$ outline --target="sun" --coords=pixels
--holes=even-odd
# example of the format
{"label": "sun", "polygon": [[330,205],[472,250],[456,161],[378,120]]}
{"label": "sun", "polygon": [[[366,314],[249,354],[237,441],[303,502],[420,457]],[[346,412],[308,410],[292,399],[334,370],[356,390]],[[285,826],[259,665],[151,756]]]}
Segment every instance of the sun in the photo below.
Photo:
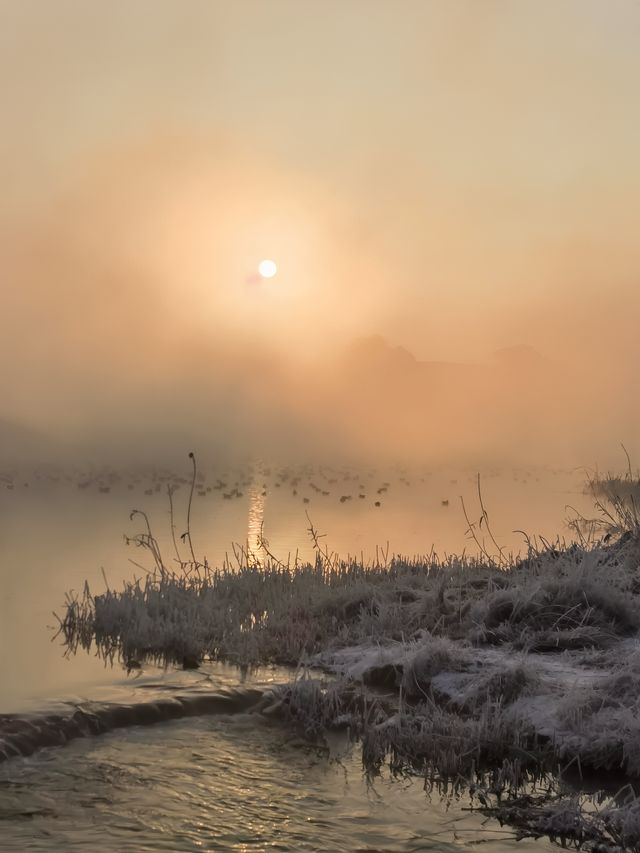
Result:
{"label": "sun", "polygon": [[276,275],[277,271],[277,267],[276,263],[272,260],[268,259],[264,259],[259,263],[258,268],[259,275],[263,278],[272,278]]}

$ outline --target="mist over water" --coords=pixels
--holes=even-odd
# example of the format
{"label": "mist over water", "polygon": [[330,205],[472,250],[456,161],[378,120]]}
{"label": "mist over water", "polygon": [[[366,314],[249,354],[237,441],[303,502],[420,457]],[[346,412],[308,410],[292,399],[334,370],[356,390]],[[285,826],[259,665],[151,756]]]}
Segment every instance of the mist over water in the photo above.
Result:
{"label": "mist over water", "polygon": [[[314,560],[312,525],[329,551],[374,562],[396,555],[526,550],[527,535],[542,543],[571,538],[568,517],[592,513],[584,474],[640,466],[640,401],[633,390],[638,366],[640,165],[637,94],[640,6],[631,0],[543,3],[353,0],[346,4],[291,0],[176,3],[166,0],[89,4],[8,0],[0,4],[0,97],[5,108],[0,156],[0,715],[51,713],[93,701],[144,705],[149,678],[159,695],[193,688],[184,672],[147,670],[132,674],[91,655],[64,656],[56,631],[66,595],[98,594],[148,571],[148,555],[125,539],[139,533],[144,510],[168,562],[183,548],[193,451],[198,470],[191,520],[195,550],[212,565],[234,564],[234,547],[287,561]],[[86,849],[107,837],[105,849],[261,849],[281,842],[285,849],[457,849],[482,831],[472,818],[455,838],[445,818],[415,794],[382,779],[382,810],[351,756],[319,756],[276,727],[241,713],[114,733],[0,767],[0,817],[9,829],[6,850]],[[213,667],[204,674],[214,689],[236,685],[239,674]],[[479,543],[468,532],[486,508],[491,526]],[[257,273],[265,258],[278,265],[272,279]],[[173,534],[166,487],[176,485]],[[512,849],[514,841],[494,836],[491,851]],[[77,771],[91,782],[77,804]]]}

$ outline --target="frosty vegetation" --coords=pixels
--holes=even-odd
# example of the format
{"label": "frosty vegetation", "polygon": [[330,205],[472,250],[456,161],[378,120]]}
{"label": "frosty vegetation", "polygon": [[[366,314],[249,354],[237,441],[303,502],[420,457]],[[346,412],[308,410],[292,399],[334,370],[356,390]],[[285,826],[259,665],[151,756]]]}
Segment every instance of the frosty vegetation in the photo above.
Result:
{"label": "frosty vegetation", "polygon": [[[86,649],[134,668],[144,661],[192,667],[209,658],[249,666],[268,663],[292,665],[296,673],[290,683],[276,688],[262,710],[298,726],[308,737],[321,741],[333,730],[342,730],[361,744],[365,769],[373,773],[387,762],[394,772],[421,772],[429,784],[444,790],[471,789],[476,805],[526,835],[548,835],[568,846],[595,851],[640,850],[640,810],[631,781],[640,778],[640,520],[636,509],[637,477],[591,480],[597,519],[573,518],[577,543],[531,543],[525,557],[492,556],[480,536],[481,523],[469,525],[480,547],[480,556],[413,559],[381,555],[370,565],[330,553],[310,523],[316,556],[314,564],[280,563],[264,540],[259,554],[236,548],[236,564],[214,569],[194,558],[189,530],[184,537],[193,558],[169,568],[149,527],[133,541],[152,555],[155,567],[143,578],[94,596],[87,586],[82,596],[68,598],[60,629],[69,650]],[[595,772],[600,780],[617,778],[621,792],[599,800],[580,791]]]}

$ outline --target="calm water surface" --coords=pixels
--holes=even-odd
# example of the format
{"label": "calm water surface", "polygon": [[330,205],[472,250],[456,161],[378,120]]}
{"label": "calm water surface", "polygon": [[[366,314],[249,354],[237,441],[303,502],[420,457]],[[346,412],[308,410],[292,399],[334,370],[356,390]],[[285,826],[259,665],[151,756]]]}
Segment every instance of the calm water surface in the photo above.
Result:
{"label": "calm water surface", "polygon": [[[338,754],[315,750],[278,725],[251,714],[239,713],[177,720],[148,727],[129,727],[98,737],[84,738],[0,765],[0,850],[179,851],[202,850],[452,850],[485,842],[491,852],[516,849],[511,834],[462,809],[466,800],[446,808],[436,798],[428,802],[419,780],[393,780],[383,776],[370,785],[363,776],[357,753],[334,744]],[[87,486],[85,476],[58,474],[36,478],[27,472],[11,472],[13,489],[0,482],[0,713],[37,712],[71,700],[149,701],[150,691],[184,691],[236,684],[240,677],[234,669],[219,667],[195,674],[145,672],[136,682],[88,654],[66,660],[53,636],[54,616],[68,590],[81,591],[86,578],[97,593],[104,587],[103,571],[112,586],[140,571],[129,559],[145,561],[141,551],[125,544],[122,536],[141,529],[127,517],[133,507],[147,510],[169,561],[172,555],[165,484],[141,476],[97,477]],[[308,472],[294,485],[262,471],[252,477],[210,471],[193,499],[192,528],[196,549],[214,564],[231,555],[231,542],[253,543],[261,524],[274,554],[311,557],[306,511],[333,551],[374,557],[376,544],[402,554],[472,551],[458,497],[463,496],[471,517],[479,516],[475,475],[465,471],[422,472],[416,476],[395,472]],[[497,538],[507,548],[520,549],[523,536],[511,532],[517,528],[552,539],[565,534],[566,503],[588,510],[580,472],[529,471],[488,471],[482,480],[483,497]],[[177,533],[184,527],[186,484],[175,494]],[[261,674],[262,681],[285,680],[286,673]],[[546,842],[526,842],[531,849],[552,849]],[[239,495],[225,498],[237,480]]]}

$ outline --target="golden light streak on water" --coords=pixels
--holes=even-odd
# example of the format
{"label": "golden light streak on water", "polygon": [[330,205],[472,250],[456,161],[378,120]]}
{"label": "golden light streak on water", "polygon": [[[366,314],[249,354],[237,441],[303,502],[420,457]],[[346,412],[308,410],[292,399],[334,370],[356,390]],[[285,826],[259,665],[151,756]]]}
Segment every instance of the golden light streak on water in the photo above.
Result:
{"label": "golden light streak on water", "polygon": [[249,496],[248,528],[247,537],[247,548],[249,554],[259,560],[262,549],[262,543],[265,505],[266,501],[266,496],[261,486],[255,480],[250,487]]}

